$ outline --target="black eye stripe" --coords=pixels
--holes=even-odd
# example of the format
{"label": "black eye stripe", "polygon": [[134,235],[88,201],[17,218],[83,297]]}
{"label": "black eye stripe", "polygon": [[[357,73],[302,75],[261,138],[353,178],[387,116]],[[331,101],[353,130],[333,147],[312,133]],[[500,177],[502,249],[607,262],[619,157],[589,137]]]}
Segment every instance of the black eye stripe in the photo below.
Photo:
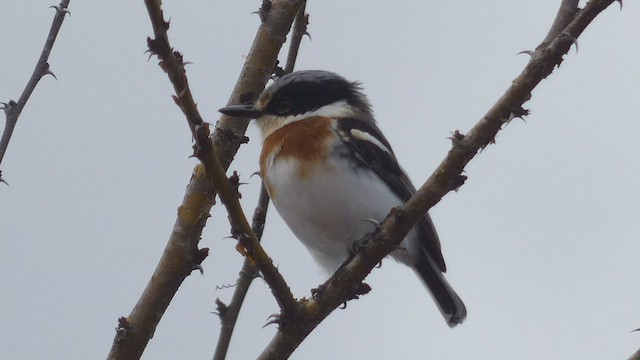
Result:
{"label": "black eye stripe", "polygon": [[305,71],[288,75],[276,81],[266,92],[271,98],[265,108],[265,113],[284,116],[297,115],[316,110],[324,106],[343,100],[349,104],[364,111],[369,112],[369,106],[359,88],[357,84],[348,81],[338,75],[323,71]]}
{"label": "black eye stripe", "polygon": [[291,101],[287,99],[283,99],[277,103],[276,108],[277,112],[281,114],[285,114],[289,112],[291,109]]}

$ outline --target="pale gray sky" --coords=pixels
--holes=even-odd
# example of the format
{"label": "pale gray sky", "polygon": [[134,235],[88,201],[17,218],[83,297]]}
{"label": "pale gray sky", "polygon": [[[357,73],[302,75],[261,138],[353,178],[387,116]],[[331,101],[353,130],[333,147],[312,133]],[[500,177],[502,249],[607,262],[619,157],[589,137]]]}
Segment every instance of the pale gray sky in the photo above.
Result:
{"label": "pale gray sky", "polygon": [[[449,270],[447,276],[466,303],[470,314],[465,324],[450,330],[414,274],[389,259],[367,279],[374,291],[331,315],[294,354],[292,359],[625,359],[640,347],[640,334],[628,332],[640,326],[640,221],[640,182],[638,100],[640,77],[640,5],[628,0],[622,12],[614,4],[582,34],[579,54],[572,49],[559,70],[537,88],[527,106],[532,112],[525,122],[513,121],[492,145],[467,167],[468,182],[456,193],[449,194],[431,212],[440,235]],[[168,239],[195,160],[189,158],[192,138],[182,115],[171,99],[172,87],[154,59],[147,61],[145,37],[152,33],[143,1],[73,1],[49,63],[59,79],[43,78],[24,112],[1,168],[10,187],[0,186],[0,349],[5,359],[97,359],[107,357],[118,317],[128,314],[147,282]],[[545,35],[557,9],[558,1],[324,1],[309,2],[311,41],[303,41],[297,69],[327,69],[362,83],[374,106],[375,114],[405,169],[419,186],[450,149],[449,132],[469,129],[499,97],[529,59],[518,51],[534,48]],[[260,21],[254,12],[261,1],[189,1],[166,1],[172,44],[185,54],[191,86],[205,120],[216,122],[218,109],[225,104]],[[228,302],[233,290],[215,290],[216,286],[234,282],[242,259],[228,238],[227,216],[216,206],[200,246],[211,248],[203,277],[195,273],[183,284],[147,349],[143,359],[210,359],[220,325],[213,311],[216,296]],[[53,16],[52,1],[6,0],[0,30],[0,101],[17,99],[37,59]],[[325,278],[273,210],[269,215],[264,244],[297,295],[303,297]],[[265,284],[258,280],[251,288],[228,359],[254,359],[275,334],[276,326],[261,327],[278,308]],[[242,147],[230,170],[238,170],[250,185],[242,187],[244,208],[251,213],[260,183],[249,175],[257,169],[259,138],[251,127],[251,143]]]}

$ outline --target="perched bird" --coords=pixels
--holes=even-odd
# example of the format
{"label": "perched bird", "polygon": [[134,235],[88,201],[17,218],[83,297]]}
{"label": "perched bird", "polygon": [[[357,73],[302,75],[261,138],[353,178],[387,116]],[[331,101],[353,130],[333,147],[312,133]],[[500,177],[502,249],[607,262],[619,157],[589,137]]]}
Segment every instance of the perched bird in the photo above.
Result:
{"label": "perched bird", "polygon": [[[224,114],[237,117],[254,118],[261,131],[263,146],[260,158],[260,172],[273,203],[282,218],[319,264],[332,273],[347,259],[354,243],[375,230],[375,221],[382,221],[391,208],[402,204],[414,194],[415,188],[399,164],[388,142],[376,124],[370,105],[359,84],[327,71],[311,70],[294,72],[280,78],[264,90],[255,104],[230,106],[218,110]],[[465,305],[443,276],[446,269],[438,237],[430,216],[426,214],[391,255],[396,260],[411,267],[426,285],[448,324],[452,327],[462,322],[466,316]]]}

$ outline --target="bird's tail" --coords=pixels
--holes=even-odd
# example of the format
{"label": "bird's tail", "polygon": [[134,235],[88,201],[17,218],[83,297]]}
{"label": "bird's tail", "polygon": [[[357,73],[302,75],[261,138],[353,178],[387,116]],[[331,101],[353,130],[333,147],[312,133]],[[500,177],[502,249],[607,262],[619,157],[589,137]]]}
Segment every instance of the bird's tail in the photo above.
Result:
{"label": "bird's tail", "polygon": [[453,327],[463,322],[467,314],[466,308],[463,302],[444,277],[443,274],[429,255],[423,253],[413,264],[413,268],[427,287],[438,306],[446,321],[449,326]]}

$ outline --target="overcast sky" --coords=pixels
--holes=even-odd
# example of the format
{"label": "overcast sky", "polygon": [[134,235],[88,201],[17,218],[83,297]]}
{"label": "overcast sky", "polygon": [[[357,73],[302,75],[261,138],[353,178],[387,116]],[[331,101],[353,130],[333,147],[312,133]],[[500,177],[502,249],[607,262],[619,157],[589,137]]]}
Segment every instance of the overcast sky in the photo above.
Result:
{"label": "overcast sky", "polygon": [[[467,182],[458,192],[449,194],[431,212],[442,242],[450,281],[466,303],[470,315],[463,325],[450,330],[414,273],[388,259],[366,279],[374,291],[331,315],[294,354],[291,359],[625,359],[640,347],[640,333],[629,333],[640,326],[640,164],[639,160],[640,5],[628,0],[620,12],[617,3],[598,17],[579,40],[579,53],[572,49],[559,70],[539,86],[525,107],[532,111],[526,122],[514,121],[466,168]],[[143,1],[73,1],[49,62],[58,79],[44,77],[24,111],[1,168],[9,187],[0,186],[0,349],[5,359],[99,359],[107,356],[118,317],[129,314],[154,269],[168,239],[195,161],[191,157],[191,135],[180,111],[171,100],[172,87],[154,58],[147,61],[146,38],[152,31]],[[327,69],[363,83],[380,125],[410,177],[420,186],[450,149],[449,133],[457,129],[465,133],[492,105],[529,60],[517,52],[538,46],[557,12],[558,1],[323,1],[309,2],[311,41],[304,39],[297,69]],[[171,43],[185,54],[191,88],[207,121],[217,121],[217,109],[225,105],[257,29],[259,1],[166,1],[164,14],[171,19]],[[225,213],[216,205],[200,245],[212,249],[204,264],[205,276],[195,273],[184,282],[145,352],[144,359],[210,359],[220,327],[213,299],[229,300],[233,290],[215,287],[235,282],[242,259],[227,236],[229,229]],[[0,30],[0,101],[17,100],[39,55],[54,13],[52,0],[5,0]],[[326,278],[279,217],[270,211],[263,244],[299,298]],[[276,326],[261,327],[278,308],[265,284],[257,280],[248,295],[228,359],[254,359],[275,334]],[[260,181],[248,176],[256,170],[260,139],[252,126],[249,144],[241,148],[230,170],[237,170],[249,184],[242,188],[244,208],[252,213]]]}

